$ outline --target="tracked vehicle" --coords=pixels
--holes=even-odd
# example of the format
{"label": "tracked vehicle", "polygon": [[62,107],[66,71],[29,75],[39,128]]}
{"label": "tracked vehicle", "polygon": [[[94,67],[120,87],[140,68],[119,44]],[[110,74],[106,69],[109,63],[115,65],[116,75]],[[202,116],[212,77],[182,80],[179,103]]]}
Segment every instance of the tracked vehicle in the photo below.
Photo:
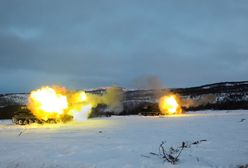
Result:
{"label": "tracked vehicle", "polygon": [[39,124],[48,123],[52,124],[64,122],[68,122],[68,121],[72,120],[72,117],[68,116],[64,116],[63,119],[59,120],[52,119],[44,120],[37,119],[26,106],[23,106],[19,109],[21,110],[16,111],[12,117],[12,121],[14,124],[21,125],[25,125],[35,123]]}

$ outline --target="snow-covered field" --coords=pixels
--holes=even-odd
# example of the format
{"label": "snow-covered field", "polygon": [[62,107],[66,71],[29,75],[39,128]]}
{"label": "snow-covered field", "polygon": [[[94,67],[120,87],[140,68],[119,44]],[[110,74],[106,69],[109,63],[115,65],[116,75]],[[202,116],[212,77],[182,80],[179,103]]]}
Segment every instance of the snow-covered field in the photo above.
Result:
{"label": "snow-covered field", "polygon": [[[147,168],[190,167],[216,167],[220,168],[224,167],[231,168],[243,164],[248,164],[248,111],[214,111],[194,112],[175,117],[116,116],[108,118],[103,118],[91,119],[83,123],[73,123],[61,125],[46,125],[42,126],[38,125],[20,126],[12,125],[11,120],[0,121],[0,168],[57,168],[61,167],[82,168],[137,168],[142,167]],[[180,145],[182,141],[192,142],[203,139],[208,140],[197,145],[193,145],[183,151],[180,157],[180,161],[175,165],[165,162],[159,157],[149,154],[151,152],[158,153],[158,148],[161,141],[166,141],[168,146],[173,146]]]}

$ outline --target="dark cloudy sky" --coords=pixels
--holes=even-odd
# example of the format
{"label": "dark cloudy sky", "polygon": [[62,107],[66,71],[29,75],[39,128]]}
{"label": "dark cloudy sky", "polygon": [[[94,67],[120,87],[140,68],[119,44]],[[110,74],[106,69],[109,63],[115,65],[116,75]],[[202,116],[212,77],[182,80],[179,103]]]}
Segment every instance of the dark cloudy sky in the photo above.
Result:
{"label": "dark cloudy sky", "polygon": [[136,86],[139,80],[155,76],[160,79],[163,86],[170,87],[183,87],[222,81],[248,80],[248,0],[242,0],[129,0],[11,0],[0,0],[0,92],[21,92],[28,91],[43,85],[58,84],[74,89],[116,85],[131,88]]}

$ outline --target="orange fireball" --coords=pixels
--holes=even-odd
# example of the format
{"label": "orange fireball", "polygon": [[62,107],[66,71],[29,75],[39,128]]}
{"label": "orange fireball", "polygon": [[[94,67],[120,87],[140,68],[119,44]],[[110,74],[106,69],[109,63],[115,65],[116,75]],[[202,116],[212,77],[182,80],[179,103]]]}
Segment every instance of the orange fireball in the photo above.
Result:
{"label": "orange fireball", "polygon": [[63,119],[70,116],[71,117],[76,121],[82,121],[87,120],[88,117],[91,111],[91,102],[88,101],[86,93],[84,91],[80,91],[76,92],[70,91],[62,87],[56,86],[52,87],[46,86],[39,89],[32,91],[29,97],[28,102],[28,107],[29,109],[38,119],[46,121],[49,119],[53,119],[57,121],[63,121]]}
{"label": "orange fireball", "polygon": [[167,95],[160,98],[159,105],[160,110],[163,114],[168,115],[178,114],[182,113],[182,109],[179,103],[179,99],[178,96],[174,95]]}
{"label": "orange fireball", "polygon": [[27,107],[33,114],[37,119],[47,121],[51,119],[58,121],[66,121],[70,120],[79,121],[83,121],[87,120],[91,113],[93,108],[97,107],[98,104],[105,104],[110,107],[119,105],[120,100],[121,96],[120,91],[112,88],[107,89],[105,94],[100,95],[88,93],[82,90],[78,91],[69,90],[63,87],[57,86],[49,87],[51,86],[45,86],[41,88],[33,91],[32,91],[28,98],[28,103]]}
{"label": "orange fireball", "polygon": [[63,93],[61,93],[54,88],[53,88],[46,86],[31,92],[28,102],[28,107],[36,117],[43,120],[47,120],[50,118],[56,119],[59,118],[64,115],[65,111],[68,107],[68,103],[67,98]]}

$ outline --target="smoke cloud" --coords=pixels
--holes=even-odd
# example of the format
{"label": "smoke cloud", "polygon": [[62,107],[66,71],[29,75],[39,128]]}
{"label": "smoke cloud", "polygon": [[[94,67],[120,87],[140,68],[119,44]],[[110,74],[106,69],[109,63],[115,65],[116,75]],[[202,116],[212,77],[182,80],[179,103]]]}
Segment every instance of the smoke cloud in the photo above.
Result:
{"label": "smoke cloud", "polygon": [[107,106],[109,110],[117,113],[121,111],[123,108],[122,104],[123,96],[123,90],[121,88],[117,87],[109,87],[111,88],[107,88],[105,93],[102,95],[91,94],[89,93],[87,94],[89,101],[94,103],[92,104],[93,108],[100,104],[102,104],[107,105]]}
{"label": "smoke cloud", "polygon": [[141,77],[134,80],[134,82],[133,82],[135,87],[139,89],[147,89],[158,90],[162,88],[161,81],[159,77],[154,75],[150,75],[150,76]]}
{"label": "smoke cloud", "polygon": [[207,94],[202,96],[201,96],[196,99],[197,98],[193,99],[195,98],[189,98],[183,99],[181,100],[182,106],[187,107],[185,108],[194,107],[202,106],[213,103],[215,101],[216,97],[215,95],[211,94]]}
{"label": "smoke cloud", "polygon": [[111,87],[107,89],[103,94],[99,94],[87,93],[84,91],[75,91],[69,90],[63,87],[57,86],[50,87],[46,86],[39,89],[32,91],[29,97],[28,107],[35,116],[39,119],[46,121],[50,119],[54,119],[60,121],[66,121],[69,115],[75,120],[78,121],[82,121],[87,120],[89,116],[92,112],[92,109],[102,104],[107,106],[110,111],[122,110],[122,98],[123,96],[122,89],[117,87]]}

